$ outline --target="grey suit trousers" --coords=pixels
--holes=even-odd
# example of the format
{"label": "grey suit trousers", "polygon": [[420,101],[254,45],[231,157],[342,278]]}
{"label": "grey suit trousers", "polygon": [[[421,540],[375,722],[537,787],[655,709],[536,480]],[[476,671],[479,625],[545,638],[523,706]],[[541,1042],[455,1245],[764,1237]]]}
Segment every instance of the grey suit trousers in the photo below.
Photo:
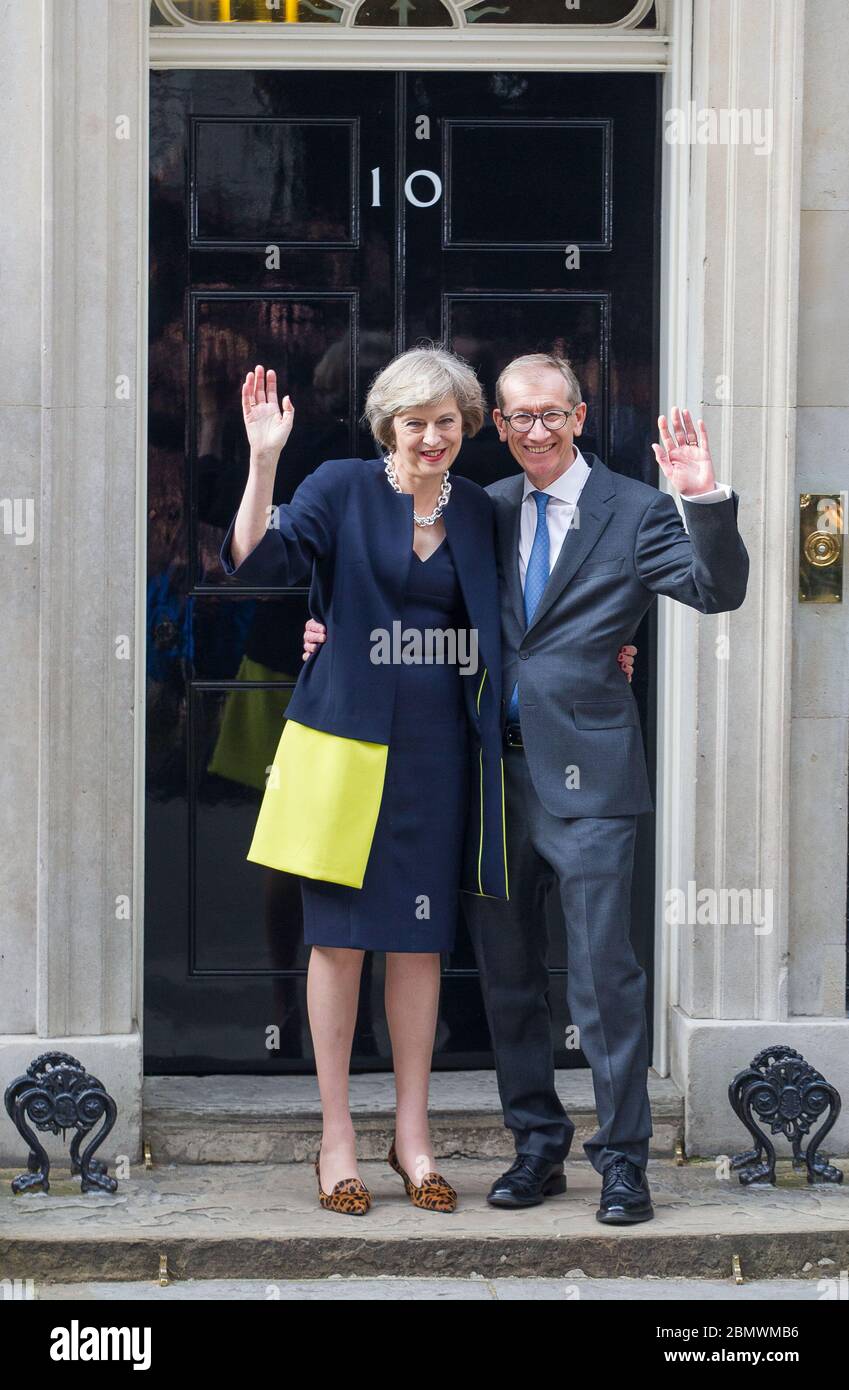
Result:
{"label": "grey suit trousers", "polygon": [[558,887],[566,924],[568,961],[567,1004],[592,1072],[599,1129],[583,1148],[599,1173],[619,1154],[645,1168],[652,1129],[647,1084],[646,978],[629,941],[630,897],[636,825],[636,816],[559,818],[546,811],[531,782],[524,750],[510,748],[504,754],[509,901],[462,895],[478,966],[495,1056],[498,1085],[506,1126],[513,1132],[517,1152],[535,1154],[556,1163],[567,1156],[575,1130],[555,1091],[551,1019],[548,1003],[548,932],[543,900],[550,885]]}

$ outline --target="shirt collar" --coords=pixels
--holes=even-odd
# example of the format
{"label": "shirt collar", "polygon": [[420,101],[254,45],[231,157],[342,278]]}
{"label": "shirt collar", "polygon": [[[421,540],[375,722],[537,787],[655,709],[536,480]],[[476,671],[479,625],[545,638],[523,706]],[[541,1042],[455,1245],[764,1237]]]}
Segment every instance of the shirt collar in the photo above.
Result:
{"label": "shirt collar", "polygon": [[[591,470],[576,443],[574,444],[576,456],[570,467],[546,488],[541,490],[560,500],[575,504],[582,488]],[[525,475],[522,501],[524,502],[532,491],[537,490],[529,478]]]}

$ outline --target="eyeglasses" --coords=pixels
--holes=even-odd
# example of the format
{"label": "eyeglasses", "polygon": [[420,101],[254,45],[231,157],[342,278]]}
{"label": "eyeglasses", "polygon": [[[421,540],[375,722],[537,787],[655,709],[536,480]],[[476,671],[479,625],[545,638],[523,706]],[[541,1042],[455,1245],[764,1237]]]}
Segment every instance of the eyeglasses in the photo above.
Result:
{"label": "eyeglasses", "polygon": [[511,415],[503,415],[503,419],[518,433],[527,433],[532,429],[536,420],[541,419],[546,429],[554,432],[564,427],[568,419],[578,407],[577,405],[568,411],[550,409],[541,413],[521,412],[516,412]]}

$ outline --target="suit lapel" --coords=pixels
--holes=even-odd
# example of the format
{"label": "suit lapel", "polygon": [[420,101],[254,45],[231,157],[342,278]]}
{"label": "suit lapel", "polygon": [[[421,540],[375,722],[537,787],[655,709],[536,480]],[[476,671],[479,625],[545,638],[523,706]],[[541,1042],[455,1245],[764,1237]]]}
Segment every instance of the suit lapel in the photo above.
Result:
{"label": "suit lapel", "polygon": [[524,486],[524,474],[511,480],[511,490],[498,504],[498,530],[500,567],[505,590],[506,602],[511,604],[522,631],[526,626],[523,593],[519,568],[519,548],[521,509]]}
{"label": "suit lapel", "polygon": [[482,665],[491,665],[492,654],[496,650],[500,630],[496,591],[488,593],[484,584],[479,559],[482,541],[481,531],[473,510],[467,506],[467,497],[458,489],[443,513],[447,543],[455,565],[458,579],[472,628],[478,629]]}
{"label": "suit lapel", "polygon": [[[616,495],[611,473],[595,455],[584,455],[591,464],[591,471],[580,493],[577,512],[578,526],[574,522],[564,538],[561,549],[531,623],[526,630],[530,631],[544,616],[564,590],[576,571],[598,540],[613,515],[609,500]],[[516,565],[518,573],[518,535],[517,531]]]}

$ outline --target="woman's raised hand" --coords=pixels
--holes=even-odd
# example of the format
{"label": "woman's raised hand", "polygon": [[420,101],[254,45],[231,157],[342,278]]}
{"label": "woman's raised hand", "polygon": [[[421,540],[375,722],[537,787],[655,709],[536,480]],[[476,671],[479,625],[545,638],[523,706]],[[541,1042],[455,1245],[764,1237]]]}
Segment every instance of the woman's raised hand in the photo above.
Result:
{"label": "woman's raised hand", "polygon": [[290,435],[294,420],[294,407],[288,395],[284,396],[281,409],[278,404],[276,372],[270,368],[267,373],[262,365],[257,365],[254,371],[248,373],[242,387],[242,404],[244,421],[252,458],[266,462],[271,461],[275,464]]}

